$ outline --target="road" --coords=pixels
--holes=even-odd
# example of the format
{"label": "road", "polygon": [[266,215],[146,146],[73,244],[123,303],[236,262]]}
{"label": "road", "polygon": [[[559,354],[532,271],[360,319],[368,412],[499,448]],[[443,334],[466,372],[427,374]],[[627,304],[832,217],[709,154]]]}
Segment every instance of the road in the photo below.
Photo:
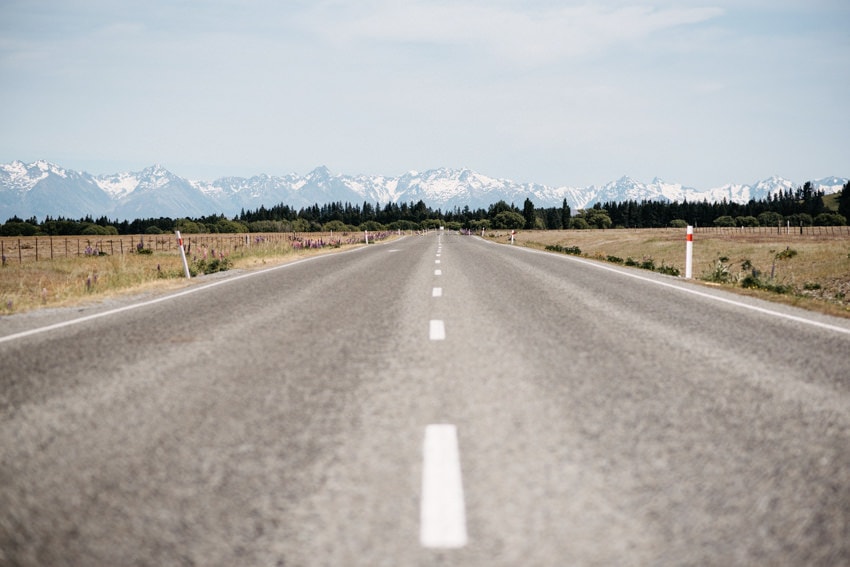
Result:
{"label": "road", "polygon": [[255,272],[229,274],[169,295],[0,320],[0,565],[850,565],[850,322],[756,301],[658,274],[490,243],[475,237],[431,233]]}

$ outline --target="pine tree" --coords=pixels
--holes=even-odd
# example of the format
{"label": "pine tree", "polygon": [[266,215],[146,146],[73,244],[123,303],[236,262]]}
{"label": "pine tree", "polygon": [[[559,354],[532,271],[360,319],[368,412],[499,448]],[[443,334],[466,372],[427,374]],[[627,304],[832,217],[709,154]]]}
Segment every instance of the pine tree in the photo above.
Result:
{"label": "pine tree", "polygon": [[850,224],[850,180],[844,186],[838,197],[838,213],[845,217],[846,221]]}
{"label": "pine tree", "polygon": [[526,198],[523,208],[523,216],[525,219],[525,229],[535,229],[535,220],[536,218],[534,205],[530,198]]}

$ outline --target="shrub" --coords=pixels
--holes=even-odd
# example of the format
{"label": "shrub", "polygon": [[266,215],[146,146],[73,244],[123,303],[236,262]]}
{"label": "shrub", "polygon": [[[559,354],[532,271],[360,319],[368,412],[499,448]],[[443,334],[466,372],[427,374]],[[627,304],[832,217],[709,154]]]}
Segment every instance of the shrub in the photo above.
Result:
{"label": "shrub", "polygon": [[566,254],[581,255],[581,251],[578,246],[566,247],[556,244],[554,245],[548,245],[544,248],[547,250]]}
{"label": "shrub", "polygon": [[757,218],[752,216],[739,216],[735,218],[736,226],[747,227],[759,227],[759,222]]}
{"label": "shrub", "polygon": [[792,291],[792,286],[780,284],[763,280],[754,274],[750,274],[741,279],[741,286],[748,289],[759,289],[780,294],[785,294]]}
{"label": "shrub", "polygon": [[230,270],[232,263],[229,258],[223,257],[219,258],[213,258],[208,260],[203,258],[195,260],[190,267],[190,274],[193,276],[201,274],[208,274]]}
{"label": "shrub", "polygon": [[844,226],[848,223],[844,216],[837,213],[821,213],[815,217],[813,221],[815,226]]}
{"label": "shrub", "polygon": [[676,277],[680,276],[680,270],[673,266],[665,265],[662,261],[662,265],[656,269],[657,272],[668,275]]}
{"label": "shrub", "polygon": [[702,279],[709,282],[718,283],[728,283],[731,279],[731,274],[729,270],[730,267],[727,263],[729,258],[724,256],[717,259],[712,269],[703,275]]}

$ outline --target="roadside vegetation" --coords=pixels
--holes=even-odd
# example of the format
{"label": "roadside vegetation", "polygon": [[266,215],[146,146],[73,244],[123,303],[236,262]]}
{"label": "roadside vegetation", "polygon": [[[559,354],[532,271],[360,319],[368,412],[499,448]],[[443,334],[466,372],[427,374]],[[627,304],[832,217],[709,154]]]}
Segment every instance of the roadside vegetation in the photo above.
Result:
{"label": "roadside vegetation", "polygon": [[[136,237],[137,245],[123,244],[123,254],[113,240],[95,240],[79,254],[59,257],[58,242],[55,259],[50,259],[46,251],[40,260],[35,260],[32,255],[31,239],[4,240],[8,254],[12,245],[29,246],[19,262],[18,250],[4,258],[0,270],[0,315],[23,312],[38,308],[74,305],[89,300],[97,300],[120,294],[173,289],[194,283],[194,279],[186,280],[181,259],[173,235],[168,235],[169,248],[164,247],[165,238],[158,241],[149,236],[143,239]],[[233,269],[248,269],[292,261],[304,257],[365,244],[365,235],[358,233],[309,233],[309,236],[272,234],[234,235],[232,239],[197,239],[186,247],[190,274],[193,278]],[[370,233],[370,242],[392,238],[391,232]],[[104,242],[111,242],[109,247],[104,246]],[[243,244],[234,247],[234,241]]]}
{"label": "roadside vegetation", "polygon": [[[798,231],[739,229],[696,229],[693,246],[693,279],[703,284],[721,286],[737,292],[844,317],[850,317],[850,231],[829,231],[800,235]],[[674,276],[684,276],[685,254],[685,229],[654,229],[588,231],[582,230],[556,231],[521,231],[513,235],[515,244],[553,252],[576,255],[589,259],[649,270]],[[510,242],[511,235],[507,232],[489,232],[487,236],[502,243]]]}

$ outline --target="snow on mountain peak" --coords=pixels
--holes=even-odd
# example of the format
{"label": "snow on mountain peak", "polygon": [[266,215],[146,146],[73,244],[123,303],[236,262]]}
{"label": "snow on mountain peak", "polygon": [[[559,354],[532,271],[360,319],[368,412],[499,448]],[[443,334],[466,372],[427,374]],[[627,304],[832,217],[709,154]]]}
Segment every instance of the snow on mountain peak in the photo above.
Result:
{"label": "snow on mountain peak", "polygon": [[[722,201],[746,202],[751,199],[761,199],[781,191],[791,190],[800,186],[776,175],[752,184],[732,184],[701,191],[656,177],[649,183],[643,183],[625,175],[602,186],[574,187],[554,187],[490,177],[466,168],[439,168],[422,172],[411,170],[399,176],[359,175],[354,176],[334,174],[325,166],[317,167],[306,175],[290,174],[280,177],[263,174],[249,178],[224,177],[212,182],[189,181],[170,172],[159,163],[140,171],[96,176],[67,170],[43,160],[28,164],[18,161],[0,165],[0,214],[25,216],[65,214],[84,208],[92,215],[130,215],[140,213],[178,217],[187,216],[196,211],[234,215],[240,211],[272,206],[282,203],[296,208],[333,202],[371,201],[379,204],[422,201],[431,207],[448,210],[454,207],[485,208],[500,200],[517,204],[529,197],[537,207],[560,207],[564,200],[575,211],[597,203],[652,200],[680,201]],[[30,204],[24,195],[50,176],[53,197],[49,210]],[[815,189],[830,193],[838,192],[848,180],[842,178],[829,177],[811,182]],[[85,201],[80,193],[88,187],[101,192],[101,201]]]}

